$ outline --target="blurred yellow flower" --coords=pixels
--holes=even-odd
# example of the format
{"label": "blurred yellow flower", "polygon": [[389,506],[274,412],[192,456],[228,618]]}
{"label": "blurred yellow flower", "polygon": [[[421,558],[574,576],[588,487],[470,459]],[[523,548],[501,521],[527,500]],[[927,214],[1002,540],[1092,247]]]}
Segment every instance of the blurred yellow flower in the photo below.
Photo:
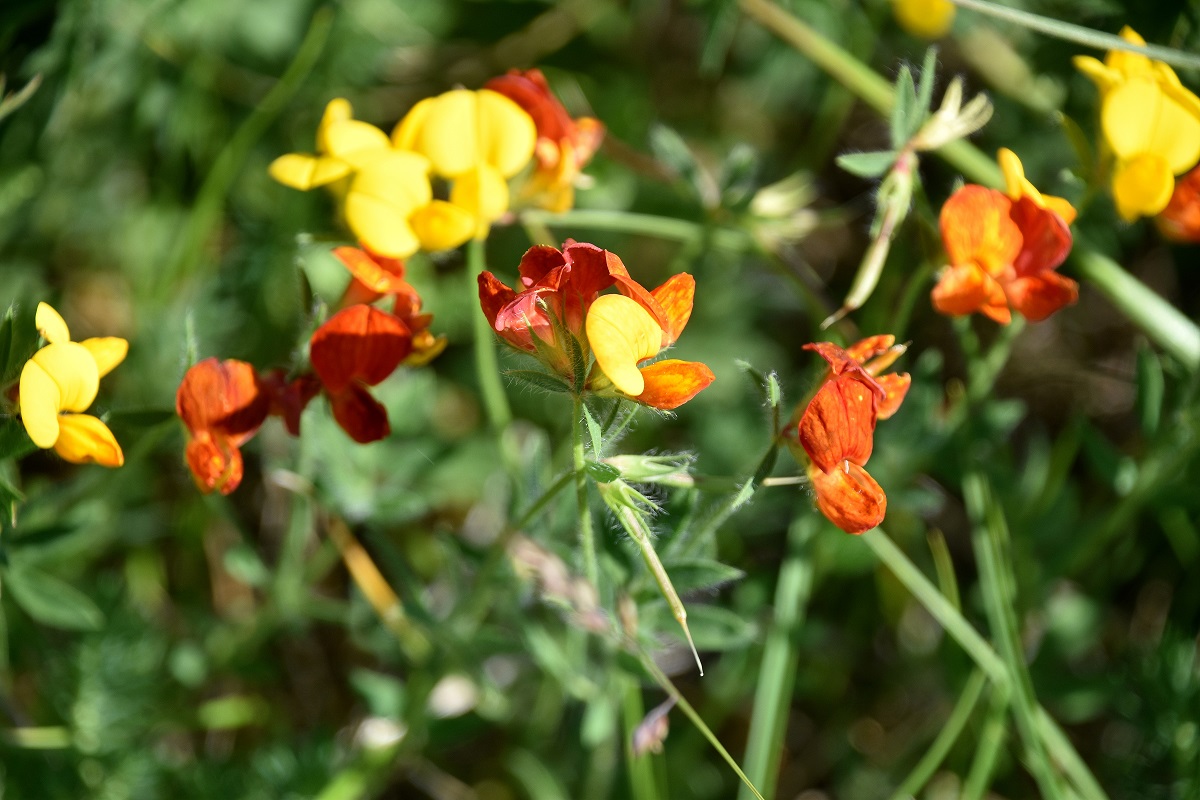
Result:
{"label": "blurred yellow flower", "polygon": [[907,32],[914,36],[929,39],[937,39],[946,35],[952,26],[956,10],[950,0],[892,0],[893,14],[898,24]]}
{"label": "blurred yellow flower", "polygon": [[269,174],[280,183],[304,191],[329,184],[346,177],[365,164],[390,150],[390,143],[385,132],[370,124],[353,119],[351,104],[343,98],[336,98],[328,103],[317,131],[317,151],[315,155],[293,153],[278,157],[269,167]]}
{"label": "blurred yellow flower", "polygon": [[532,158],[537,137],[533,119],[513,101],[497,92],[485,89],[474,91],[459,89],[426,99],[414,106],[392,133],[393,147],[422,155],[429,160],[434,174],[452,181],[450,203],[472,214],[476,220],[475,236],[483,237],[492,223],[509,209],[509,192],[507,180],[522,171]]}
{"label": "blurred yellow flower", "polygon": [[[1136,53],[1110,50],[1103,63],[1091,57],[1075,57],[1074,65],[1095,82],[1101,94],[1100,128],[1115,159],[1111,189],[1119,215],[1127,221],[1157,214],[1165,208],[1173,192],[1175,176],[1184,173],[1200,159],[1200,98],[1183,86],[1175,72],[1167,65]],[[1144,45],[1142,38],[1127,26],[1121,33],[1122,38],[1133,44]]]}
{"label": "blurred yellow flower", "polygon": [[123,452],[108,427],[98,418],[83,413],[95,399],[100,379],[124,359],[128,348],[127,340],[115,337],[92,338],[78,343],[70,341],[69,331],[63,318],[49,305],[40,303],[35,318],[38,330],[47,342],[24,366],[19,383],[19,401],[22,421],[32,441],[41,449],[53,448],[63,458],[74,463],[94,463],[114,467],[123,465]]}

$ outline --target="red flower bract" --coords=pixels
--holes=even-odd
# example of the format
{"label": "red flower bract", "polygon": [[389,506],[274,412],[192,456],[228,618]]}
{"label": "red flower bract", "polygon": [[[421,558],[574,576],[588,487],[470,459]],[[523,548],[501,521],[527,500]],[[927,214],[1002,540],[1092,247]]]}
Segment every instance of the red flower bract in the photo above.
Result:
{"label": "red flower bract", "polygon": [[209,358],[192,366],[185,375],[177,391],[176,412],[189,431],[190,437],[185,452],[187,463],[199,488],[206,493],[215,490],[227,495],[238,487],[243,477],[244,466],[239,447],[255,435],[270,411],[270,400],[253,366],[243,361]]}
{"label": "red flower bract", "polygon": [[366,390],[387,378],[412,351],[412,337],[408,326],[399,318],[368,305],[356,305],[338,312],[314,333],[310,341],[310,361],[328,397],[335,420],[356,442],[366,443],[385,438],[390,432],[386,411]]}

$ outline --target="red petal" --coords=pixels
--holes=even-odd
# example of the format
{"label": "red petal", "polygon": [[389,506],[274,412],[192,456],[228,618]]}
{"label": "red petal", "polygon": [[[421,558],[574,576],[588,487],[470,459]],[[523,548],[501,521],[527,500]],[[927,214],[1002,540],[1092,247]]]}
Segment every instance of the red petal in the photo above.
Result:
{"label": "red petal", "polygon": [[185,451],[185,457],[198,489],[207,494],[215,489],[224,495],[228,495],[237,488],[243,478],[244,464],[239,449],[227,439],[210,436],[205,430],[188,442]]}
{"label": "red petal", "polygon": [[943,205],[940,216],[940,227],[944,245],[951,264],[957,266],[975,264],[997,277],[1014,262],[1022,247],[1021,231],[1010,217],[1012,201],[1001,192],[972,184],[968,184],[959,189]]}
{"label": "red petal", "polygon": [[506,75],[491,79],[483,87],[504,95],[515,102],[533,119],[538,137],[556,141],[573,137],[574,125],[573,121],[559,100],[553,93],[540,70],[533,69],[526,71],[512,70]]}
{"label": "red petal", "polygon": [[558,249],[547,245],[537,245],[528,249],[523,256],[519,265],[519,271],[523,286],[528,287],[538,283],[544,279],[548,273],[566,263],[564,256]]}
{"label": "red petal", "polygon": [[799,424],[799,440],[812,462],[822,471],[829,471],[847,459],[862,466],[869,459],[873,445],[872,437],[877,417],[877,394],[879,387],[860,373],[850,372],[826,381],[807,406]]}
{"label": "red petal", "polygon": [[635,398],[638,402],[653,407],[666,410],[674,409],[690,400],[702,390],[712,383],[715,377],[710,369],[702,363],[677,360],[664,360],[641,368],[641,373],[645,382],[645,387],[642,393]]}
{"label": "red petal", "polygon": [[354,441],[364,444],[380,440],[391,434],[386,410],[363,386],[352,385],[344,391],[330,396],[331,410],[336,421]]}
{"label": "red petal", "polygon": [[206,431],[230,440],[235,447],[253,436],[266,417],[269,409],[269,400],[252,365],[242,361],[208,358],[192,366],[185,375],[177,391],[176,412],[193,435]]}
{"label": "red petal", "polygon": [[1065,306],[1074,304],[1078,298],[1078,285],[1075,281],[1056,272],[1044,272],[1038,275],[1033,275],[1017,279],[1006,284],[1004,288],[1011,306],[1032,322],[1042,321]]}
{"label": "red petal", "polygon": [[693,309],[695,286],[695,279],[687,272],[674,275],[658,287],[652,290],[651,294],[664,311],[667,323],[664,327],[666,340],[663,346],[670,346],[676,341],[688,322]]}
{"label": "red petal", "polygon": [[484,271],[477,277],[481,307],[491,326],[495,328],[496,317],[502,309],[516,298],[516,292],[508,287],[500,281],[489,271]]}
{"label": "red petal", "polygon": [[406,325],[395,317],[370,305],[357,305],[338,312],[314,333],[310,342],[310,360],[321,382],[330,393],[336,394],[344,391],[356,381],[372,387],[388,377],[411,351],[411,334]]}
{"label": "red petal", "polygon": [[848,533],[859,534],[878,526],[885,517],[887,499],[881,487],[861,466],[848,462],[843,462],[827,473],[811,467],[808,472],[819,510],[835,525]]}
{"label": "red petal", "polygon": [[1021,197],[1012,207],[1011,218],[1020,230],[1023,243],[1019,253],[1012,263],[1018,278],[1054,269],[1062,263],[1069,253],[1072,245],[1072,236],[1066,223],[1059,215],[1048,209],[1040,207],[1029,197]]}
{"label": "red petal", "polygon": [[270,414],[283,418],[287,431],[293,436],[300,436],[300,418],[308,403],[320,392],[321,384],[318,378],[310,374],[298,376],[289,382],[283,370],[277,369],[267,374],[263,380],[265,389],[270,398]]}

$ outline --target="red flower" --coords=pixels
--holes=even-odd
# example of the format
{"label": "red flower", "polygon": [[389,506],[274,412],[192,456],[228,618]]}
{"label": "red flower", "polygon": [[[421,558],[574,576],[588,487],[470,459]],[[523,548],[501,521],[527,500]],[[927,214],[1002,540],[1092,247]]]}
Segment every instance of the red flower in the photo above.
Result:
{"label": "red flower", "polygon": [[1013,308],[1032,321],[1039,321],[1078,299],[1078,283],[1055,272],[1070,251],[1073,236],[1062,216],[1025,195],[1014,200],[999,191],[969,184],[956,191],[943,206],[940,217],[942,237],[950,262],[932,293],[933,306],[941,313],[957,316],[978,311],[1002,324],[1009,324]]}
{"label": "red flower", "polygon": [[588,117],[572,119],[551,89],[540,70],[532,69],[527,71],[512,70],[507,74],[490,80],[484,87],[510,98],[533,119],[537,134],[535,152],[537,167],[532,178],[521,190],[521,200],[558,212],[572,208],[574,196],[573,184],[579,173],[596,152],[604,136],[604,127],[598,120]]}
{"label": "red flower", "polygon": [[412,351],[412,335],[407,325],[401,319],[368,305],[356,305],[338,312],[315,332],[310,341],[310,361],[329,400],[335,421],[358,443],[368,443],[385,438],[390,432],[386,411],[366,390],[386,379]]}
{"label": "red flower", "polygon": [[252,365],[241,361],[210,358],[191,366],[177,390],[176,411],[191,435],[185,451],[185,457],[198,487],[205,493],[215,490],[226,495],[235,490],[243,478],[244,466],[239,447],[254,436],[268,414],[270,402],[262,383]]}
{"label": "red flower", "polygon": [[358,304],[370,304],[388,295],[393,296],[393,314],[406,324],[412,336],[412,352],[405,362],[412,366],[418,366],[428,363],[446,348],[446,337],[432,335],[429,328],[433,318],[431,314],[421,314],[422,300],[416,289],[405,280],[404,260],[380,256],[368,249],[343,246],[334,249],[333,254],[351,273],[352,279],[338,304],[339,309]]}
{"label": "red flower", "polygon": [[818,508],[830,521],[848,533],[861,533],[882,523],[886,510],[886,494],[864,468],[873,448],[873,434],[877,419],[891,416],[902,402],[910,383],[908,374],[875,376],[905,350],[893,346],[894,336],[876,336],[863,340],[846,350],[827,342],[808,344],[803,347],[821,355],[831,365],[826,378],[802,414],[797,431],[798,439],[809,459],[807,474],[815,493]]}
{"label": "red flower", "polygon": [[1178,242],[1193,243],[1200,242],[1200,167],[1196,167],[1176,182],[1171,198],[1166,207],[1155,219],[1159,229],[1165,237]]}

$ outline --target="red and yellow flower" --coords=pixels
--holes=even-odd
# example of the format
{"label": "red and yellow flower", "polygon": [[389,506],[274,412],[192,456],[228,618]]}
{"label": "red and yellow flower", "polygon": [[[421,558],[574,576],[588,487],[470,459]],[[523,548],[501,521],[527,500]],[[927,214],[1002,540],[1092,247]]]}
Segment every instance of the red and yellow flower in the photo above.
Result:
{"label": "red and yellow flower", "polygon": [[894,336],[872,336],[845,350],[829,342],[807,344],[805,348],[816,352],[828,362],[829,370],[816,393],[804,409],[797,427],[798,441],[808,458],[807,474],[819,509],[830,521],[848,533],[862,533],[880,524],[886,513],[887,499],[882,489],[864,468],[873,450],[873,435],[877,419],[889,417],[896,412],[908,390],[911,378],[906,374],[881,374],[906,348],[894,346]]}
{"label": "red and yellow flower", "polygon": [[196,483],[203,493],[215,490],[226,496],[239,486],[244,476],[244,464],[240,447],[252,438],[266,419],[271,408],[269,393],[252,365],[243,361],[208,358],[192,366],[185,375],[177,391],[175,410],[190,434],[185,450],[185,458]]}
{"label": "red and yellow flower", "polygon": [[96,398],[100,379],[124,360],[128,350],[128,341],[117,337],[90,338],[79,343],[71,341],[68,327],[62,317],[48,304],[40,302],[35,314],[35,323],[46,345],[38,350],[23,367],[19,382],[19,404],[22,422],[32,442],[42,449],[53,448],[59,456],[73,463],[95,463],[115,468],[123,464],[123,452],[109,428],[99,418],[84,413]]}
{"label": "red and yellow flower", "polygon": [[488,82],[484,87],[510,98],[533,119],[537,137],[535,147],[536,168],[528,181],[520,188],[518,201],[522,204],[538,206],[554,212],[566,211],[573,206],[575,182],[602,142],[605,130],[603,124],[591,117],[572,118],[552,91],[541,70],[532,69],[527,71],[513,70]]}
{"label": "red and yellow flower", "polygon": [[1074,209],[1063,199],[1040,194],[1025,178],[1018,159],[1010,151],[1002,150],[1000,160],[1006,174],[1008,194],[976,185],[966,184],[947,200],[940,214],[940,228],[949,263],[931,294],[934,306],[941,313],[955,316],[979,312],[1002,324],[1009,324],[1014,309],[1031,321],[1039,321],[1078,299],[1078,283],[1055,272],[1070,251],[1073,240],[1067,222],[1074,217]]}

